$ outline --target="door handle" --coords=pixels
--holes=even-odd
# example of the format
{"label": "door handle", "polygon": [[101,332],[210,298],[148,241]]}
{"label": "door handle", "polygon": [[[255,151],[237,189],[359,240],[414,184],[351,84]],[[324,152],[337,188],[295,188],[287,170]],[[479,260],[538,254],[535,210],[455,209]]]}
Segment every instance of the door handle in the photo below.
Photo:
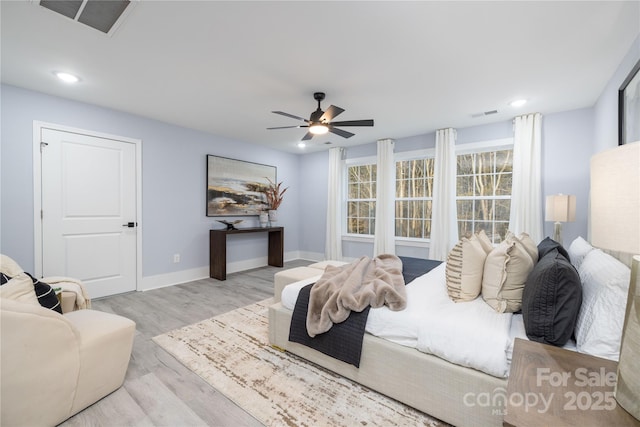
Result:
{"label": "door handle", "polygon": [[123,227],[133,228],[137,226],[137,223],[133,222],[129,222],[125,224],[123,224]]}

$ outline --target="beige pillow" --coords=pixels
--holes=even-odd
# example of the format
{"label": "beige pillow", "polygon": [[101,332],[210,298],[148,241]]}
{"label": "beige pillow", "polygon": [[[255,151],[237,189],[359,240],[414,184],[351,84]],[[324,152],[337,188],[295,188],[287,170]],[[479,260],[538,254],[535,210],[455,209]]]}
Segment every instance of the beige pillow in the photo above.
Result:
{"label": "beige pillow", "polygon": [[464,237],[455,245],[448,255],[446,266],[446,277],[447,291],[450,298],[455,302],[470,301],[475,299],[481,293],[484,264],[486,257],[492,248],[491,242],[482,230],[480,233],[475,234],[468,238]]}
{"label": "beige pillow", "polygon": [[9,299],[40,306],[34,289],[33,280],[25,273],[21,273],[11,279],[4,285],[0,286],[0,298]]}
{"label": "beige pillow", "polygon": [[[524,232],[517,236],[517,240],[524,246],[524,248],[530,256],[534,262],[534,265],[538,260],[538,250],[537,245],[531,238],[528,234]],[[507,234],[511,234],[509,231]]]}
{"label": "beige pillow", "polygon": [[475,233],[477,236],[483,248],[487,254],[491,252],[494,248],[493,244],[489,238],[486,234],[484,230],[480,230]]}
{"label": "beige pillow", "polygon": [[0,271],[10,277],[16,276],[23,272],[22,268],[11,258],[3,254],[0,254]]}
{"label": "beige pillow", "polygon": [[537,261],[537,248],[529,236],[523,233],[519,238],[508,232],[507,237],[487,256],[484,267],[482,286],[482,295],[484,300],[498,312],[517,312],[522,307],[522,294],[527,277]]}

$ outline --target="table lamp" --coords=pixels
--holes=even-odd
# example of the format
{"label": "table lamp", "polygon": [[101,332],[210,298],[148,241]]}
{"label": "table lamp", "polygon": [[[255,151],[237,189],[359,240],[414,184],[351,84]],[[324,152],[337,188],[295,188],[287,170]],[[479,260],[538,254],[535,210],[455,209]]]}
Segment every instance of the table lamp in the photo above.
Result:
{"label": "table lamp", "polygon": [[571,222],[575,221],[576,205],[576,196],[572,195],[556,194],[558,195],[550,195],[546,197],[545,221],[554,221],[554,229],[553,240],[554,240],[562,245],[562,237],[561,224],[564,222]]}
{"label": "table lamp", "polygon": [[634,254],[631,263],[631,277],[622,334],[615,392],[615,398],[619,405],[640,421],[640,370],[638,366],[640,358],[640,255],[640,190],[640,141],[595,154],[591,160],[591,241],[594,246]]}

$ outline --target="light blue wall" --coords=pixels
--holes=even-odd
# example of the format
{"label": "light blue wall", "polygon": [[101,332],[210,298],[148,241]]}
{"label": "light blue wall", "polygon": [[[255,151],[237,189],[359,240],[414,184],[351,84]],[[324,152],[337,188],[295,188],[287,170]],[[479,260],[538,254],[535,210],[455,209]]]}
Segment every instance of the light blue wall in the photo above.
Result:
{"label": "light blue wall", "polygon": [[[543,173],[542,178],[542,196],[559,193],[576,195],[576,221],[562,224],[564,244],[568,244],[579,235],[587,239],[590,163],[593,144],[593,124],[594,110],[589,108],[548,115],[543,118],[542,141],[543,139],[542,156]],[[546,236],[553,236],[553,223],[544,221],[544,231]]]}
{"label": "light blue wall", "polygon": [[[299,180],[299,160],[297,156],[129,114],[34,92],[2,84],[1,90],[2,148],[1,171],[1,250],[14,258],[25,269],[34,271],[34,256],[32,134],[34,120],[138,139],[142,139],[142,223],[143,277],[209,266],[208,229],[224,227],[205,214],[206,153],[277,166],[278,179],[290,187],[279,210],[279,222],[285,226],[285,252],[298,252],[298,212],[300,189],[296,184]],[[230,240],[228,247],[228,262],[257,259],[266,256],[266,232]],[[173,253],[181,253],[181,263],[173,264]],[[246,224],[257,222],[256,217],[246,217]]]}

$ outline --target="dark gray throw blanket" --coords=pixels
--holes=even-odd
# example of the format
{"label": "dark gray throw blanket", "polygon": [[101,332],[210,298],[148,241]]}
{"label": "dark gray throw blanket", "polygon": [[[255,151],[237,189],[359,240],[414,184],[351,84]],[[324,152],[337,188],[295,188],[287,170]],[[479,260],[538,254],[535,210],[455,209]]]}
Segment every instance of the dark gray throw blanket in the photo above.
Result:
{"label": "dark gray throw blanket", "polygon": [[[290,329],[289,341],[302,344],[342,361],[359,367],[364,332],[370,306],[359,312],[351,311],[346,321],[334,324],[329,331],[311,338],[307,332],[306,324],[310,293],[313,285],[308,285],[300,291],[293,313]],[[409,283],[415,278],[429,271],[439,265],[442,261],[429,260],[406,257],[399,257],[402,262],[402,275],[405,283]]]}

